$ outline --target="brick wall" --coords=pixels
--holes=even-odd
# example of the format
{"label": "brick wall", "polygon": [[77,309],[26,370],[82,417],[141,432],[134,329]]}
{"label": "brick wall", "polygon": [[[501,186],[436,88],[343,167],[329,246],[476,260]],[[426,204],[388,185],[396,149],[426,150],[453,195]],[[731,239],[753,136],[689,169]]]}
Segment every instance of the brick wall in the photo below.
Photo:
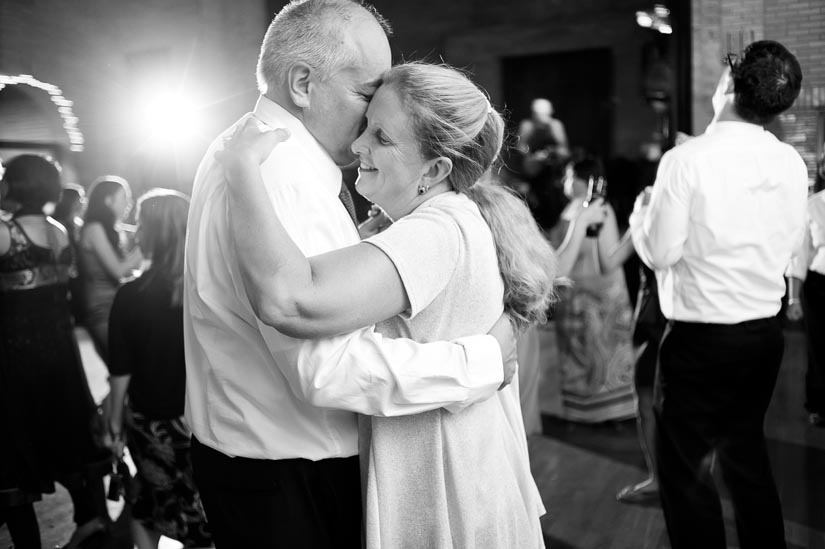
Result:
{"label": "brick wall", "polygon": [[754,40],[767,39],[779,41],[798,57],[803,73],[803,86],[799,99],[789,111],[780,117],[777,131],[785,141],[794,145],[808,164],[810,181],[814,180],[816,153],[822,150],[822,135],[818,133],[817,126],[825,116],[825,61],[822,54],[825,49],[825,3],[821,0],[692,0],[693,18],[693,66],[694,70],[693,89],[694,128],[700,131],[706,126],[712,115],[710,100],[720,69],[720,59],[728,51],[738,52],[742,46]]}

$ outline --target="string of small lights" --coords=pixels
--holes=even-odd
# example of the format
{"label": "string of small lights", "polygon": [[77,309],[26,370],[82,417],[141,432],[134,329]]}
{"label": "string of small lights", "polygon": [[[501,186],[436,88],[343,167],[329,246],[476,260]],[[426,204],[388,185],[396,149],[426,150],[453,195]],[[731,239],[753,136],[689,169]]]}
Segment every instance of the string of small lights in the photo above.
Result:
{"label": "string of small lights", "polygon": [[0,74],[0,90],[7,85],[18,85],[23,84],[46,91],[49,95],[52,102],[57,106],[57,110],[63,121],[63,127],[66,132],[69,139],[70,147],[70,151],[80,152],[84,150],[84,137],[78,126],[79,119],[74,115],[72,101],[64,97],[63,92],[58,86],[38,80],[31,75],[21,74],[16,76]]}

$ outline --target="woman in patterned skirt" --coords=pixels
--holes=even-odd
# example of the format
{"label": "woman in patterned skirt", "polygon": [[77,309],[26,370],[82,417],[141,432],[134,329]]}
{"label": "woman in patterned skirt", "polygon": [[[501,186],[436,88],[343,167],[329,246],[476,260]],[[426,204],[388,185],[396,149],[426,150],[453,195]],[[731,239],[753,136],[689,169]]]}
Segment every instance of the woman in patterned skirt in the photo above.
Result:
{"label": "woman in patterned skirt", "polygon": [[[562,416],[569,420],[591,423],[632,418],[636,411],[633,381],[634,350],[632,340],[632,313],[626,284],[621,265],[633,250],[629,233],[620,238],[615,214],[609,205],[605,205],[606,216],[600,225],[594,226],[582,243],[569,271],[563,271],[574,283],[563,295],[555,312],[559,359],[562,375]],[[602,175],[601,163],[595,156],[581,154],[567,165],[564,180],[565,193],[570,199],[552,233],[559,235],[569,234],[569,225],[575,223],[590,210],[590,189]]]}
{"label": "woman in patterned skirt", "polygon": [[161,534],[179,541],[186,547],[211,546],[211,536],[207,531],[199,495],[194,485],[190,457],[190,434],[183,422],[185,373],[184,358],[182,305],[184,246],[189,199],[176,191],[157,189],[146,193],[138,202],[138,226],[136,238],[145,255],[152,260],[151,267],[138,278],[123,285],[116,294],[110,315],[109,336],[109,366],[112,377],[110,429],[117,453],[122,453],[124,436],[137,467],[137,500],[133,508],[133,531],[139,549],[157,548]]}

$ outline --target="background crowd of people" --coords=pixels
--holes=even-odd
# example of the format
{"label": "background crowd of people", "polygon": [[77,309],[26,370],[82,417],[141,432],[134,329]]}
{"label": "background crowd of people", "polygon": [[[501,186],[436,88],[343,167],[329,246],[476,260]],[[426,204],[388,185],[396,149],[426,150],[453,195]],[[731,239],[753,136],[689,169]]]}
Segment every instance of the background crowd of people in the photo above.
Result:
{"label": "background crowd of people", "polygon": [[[161,533],[192,546],[208,546],[211,540],[193,481],[188,453],[190,432],[183,426],[184,378],[182,319],[182,273],[188,197],[162,188],[151,191],[138,200],[137,233],[128,238],[122,224],[132,204],[128,182],[110,175],[92,183],[87,198],[82,186],[61,183],[60,165],[41,155],[20,155],[7,162],[3,176],[3,222],[0,228],[0,300],[3,312],[0,316],[0,392],[0,435],[8,444],[0,459],[0,519],[8,525],[17,548],[41,548],[39,528],[32,503],[55,491],[55,481],[65,486],[72,498],[76,530],[64,547],[107,547],[107,532],[112,526],[105,501],[104,478],[113,472],[112,460],[122,458],[126,435],[138,473],[132,511],[135,541],[140,548],[156,547]],[[110,372],[111,394],[102,404],[92,399],[79,351],[76,329],[86,329]],[[138,270],[145,258],[151,266],[142,273]]]}

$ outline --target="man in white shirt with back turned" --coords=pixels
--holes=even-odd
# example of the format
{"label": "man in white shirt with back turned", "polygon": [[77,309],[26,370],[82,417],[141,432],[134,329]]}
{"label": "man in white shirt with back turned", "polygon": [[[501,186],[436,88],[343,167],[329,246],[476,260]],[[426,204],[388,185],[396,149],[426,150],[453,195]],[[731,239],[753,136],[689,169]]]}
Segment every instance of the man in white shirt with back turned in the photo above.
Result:
{"label": "man in white shirt with back turned", "polygon": [[732,498],[741,548],[785,548],[783,514],[767,456],[763,427],[764,416],[772,396],[783,352],[784,339],[778,315],[785,290],[783,273],[802,234],[807,188],[807,169],[799,154],[763,128],[792,105],[800,90],[802,76],[798,61],[779,43],[760,40],[748,46],[738,62],[728,55],[729,69],[722,81],[715,122],[701,135],[664,154],[647,206],[643,194],[637,201],[631,220],[632,239],[641,258],[656,271],[662,312],[669,321],[660,349],[655,399],[657,430],[656,454],[662,504],[672,548],[725,548],[725,532],[720,500],[705,458],[713,451]]}
{"label": "man in white shirt with back turned", "polygon": [[[373,415],[405,415],[446,407],[457,409],[491,396],[505,379],[502,352],[509,356],[515,346],[506,320],[500,323],[505,345],[486,335],[426,344],[382,338],[371,328],[324,340],[295,340],[260,323],[242,284],[227,220],[228,197],[222,170],[213,157],[223,142],[219,137],[208,150],[196,177],[189,217],[185,272],[186,419],[193,433],[192,456],[195,476],[217,547],[361,547],[361,496],[358,461],[356,412]],[[305,254],[314,255],[357,243],[359,234],[339,194],[344,192],[339,167],[355,160],[350,146],[360,131],[367,105],[391,59],[386,21],[371,7],[349,0],[309,0],[292,2],[276,15],[263,41],[257,72],[261,96],[252,115],[273,128],[287,128],[292,135],[262,166],[263,178],[279,219]],[[248,114],[223,134],[228,135],[247,120]]]}

